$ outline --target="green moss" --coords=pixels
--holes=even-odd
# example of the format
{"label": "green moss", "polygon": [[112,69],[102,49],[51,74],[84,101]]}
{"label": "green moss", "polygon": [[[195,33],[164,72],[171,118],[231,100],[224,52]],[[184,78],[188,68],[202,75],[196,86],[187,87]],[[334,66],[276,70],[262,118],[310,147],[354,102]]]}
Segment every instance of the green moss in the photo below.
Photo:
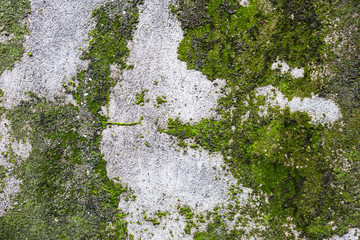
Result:
{"label": "green moss", "polygon": [[23,101],[13,109],[7,111],[7,117],[11,122],[11,134],[17,141],[28,139],[32,147],[29,158],[17,164],[13,173],[17,178],[22,180],[20,191],[13,200],[17,202],[0,220],[0,233],[1,239],[128,239],[132,237],[127,232],[127,223],[124,219],[126,215],[117,209],[121,193],[130,192],[127,188],[110,180],[107,176],[106,163],[100,150],[101,131],[108,125],[133,125],[138,123],[123,124],[119,123],[109,123],[107,118],[99,113],[102,106],[106,106],[109,100],[110,88],[117,82],[109,77],[111,64],[117,64],[125,68],[125,62],[129,51],[126,47],[127,41],[131,39],[131,34],[136,23],[138,14],[137,5],[141,1],[123,1],[115,3],[108,3],[93,12],[93,16],[97,23],[95,29],[91,32],[92,40],[88,52],[84,52],[84,58],[90,60],[88,69],[82,71],[75,77],[76,83],[65,84],[66,91],[73,94],[78,103],[79,107],[69,104],[65,104],[60,98],[56,101],[49,101],[29,92],[30,101]]}
{"label": "green moss", "polygon": [[6,176],[6,168],[0,165],[0,179],[3,180]]}
{"label": "green moss", "polygon": [[180,140],[177,145],[183,148],[185,148],[189,145],[187,144],[182,140]]}
{"label": "green moss", "polygon": [[[179,58],[187,62],[188,68],[200,70],[211,79],[220,78],[227,79],[240,88],[240,92],[244,93],[254,89],[260,84],[272,84],[278,87],[287,94],[294,95],[308,96],[310,91],[316,91],[318,83],[311,80],[307,70],[304,78],[298,79],[283,79],[279,76],[274,76],[274,72],[270,68],[271,64],[278,59],[284,60],[292,67],[305,67],[310,63],[320,63],[325,58],[321,55],[325,47],[323,41],[325,34],[321,31],[322,27],[321,20],[326,16],[328,4],[317,1],[277,1],[255,0],[247,7],[242,7],[235,1],[211,0],[213,1],[190,0],[192,1],[179,1],[179,6],[176,11],[182,23],[183,28],[186,32],[185,36],[179,47]],[[315,6],[320,4],[325,11],[317,14]],[[194,17],[194,13],[199,15]]]}
{"label": "green moss", "polygon": [[[198,144],[212,151],[221,151],[226,158],[226,162],[235,176],[239,179],[244,186],[252,188],[257,195],[262,196],[260,201],[256,201],[256,209],[249,210],[250,212],[259,210],[267,216],[262,223],[268,227],[266,235],[273,229],[276,233],[273,237],[280,237],[286,230],[283,226],[291,217],[292,221],[305,236],[314,239],[318,239],[329,236],[341,228],[355,224],[359,215],[356,211],[348,212],[345,220],[342,213],[358,205],[358,191],[345,190],[350,183],[340,177],[352,175],[342,171],[343,163],[339,162],[334,166],[333,159],[339,159],[343,156],[335,154],[332,150],[332,141],[334,136],[335,126],[330,130],[324,126],[312,124],[307,114],[298,112],[292,113],[287,109],[282,113],[275,109],[269,109],[270,116],[264,117],[256,117],[258,109],[254,107],[251,111],[249,120],[242,124],[237,125],[235,131],[226,131],[231,127],[225,122],[219,122],[208,125],[208,119],[192,126],[188,124],[178,124],[174,128],[174,121],[170,120],[168,133],[176,136],[181,139],[194,138]],[[327,226],[330,221],[337,222],[336,231]],[[264,199],[264,192],[268,198],[268,204]],[[354,170],[359,166],[354,165]],[[203,126],[207,126],[202,132]],[[350,178],[356,178],[356,174]],[[350,184],[355,187],[354,182]]]}
{"label": "green moss", "polygon": [[[181,139],[194,138],[195,142],[199,144],[212,151],[220,150],[222,148],[221,139],[226,134],[218,134],[218,129],[221,128],[221,123],[217,121],[205,119],[200,123],[193,126],[188,123],[183,125],[177,117],[175,120],[170,118],[168,124],[168,128],[165,130],[160,130],[169,134],[177,136]],[[191,144],[191,148],[196,148],[197,144]]]}
{"label": "green moss", "polygon": [[[161,212],[159,211],[154,214],[158,217],[157,218],[155,217],[147,217],[145,213],[146,212],[143,212],[144,220],[147,221],[151,222],[155,225],[159,225],[161,220],[163,216],[165,216],[170,213],[166,212]],[[138,223],[140,226],[141,224],[140,222],[140,224]]]}
{"label": "green moss", "polygon": [[6,168],[0,165],[0,192],[1,194],[4,190],[5,186],[5,181],[4,181],[7,176],[6,172],[7,174],[7,172]]}
{"label": "green moss", "polygon": [[185,234],[190,234],[193,227],[194,228],[198,228],[194,221],[195,214],[194,216],[194,214],[190,208],[191,207],[185,206],[181,206],[179,204],[177,208],[180,215],[185,217],[186,224],[184,230]]}
{"label": "green moss", "polygon": [[61,106],[43,99],[34,99],[29,102],[23,102],[13,110],[8,113],[7,117],[11,120],[12,134],[18,140],[28,138],[32,146],[32,150],[28,159],[18,165],[15,171],[16,176],[22,180],[21,190],[13,201],[19,202],[1,220],[0,234],[7,239],[51,239],[75,237],[80,238],[102,238],[99,236],[105,236],[108,223],[114,221],[118,214],[117,205],[121,193],[127,190],[109,180],[106,174],[106,163],[102,158],[99,147],[99,137],[94,131],[88,138],[81,134],[81,127],[91,126],[96,130],[96,125],[91,125],[91,121],[100,121],[95,118],[89,119],[85,122],[81,122],[79,109],[70,105]]}
{"label": "green moss", "polygon": [[161,220],[162,217],[167,215],[170,214],[170,213],[166,211],[164,212],[159,211],[154,214],[159,217]]}
{"label": "green moss", "polygon": [[[244,206],[236,205],[231,207],[227,216],[217,215],[219,221],[215,224],[210,224],[206,232],[194,234],[197,239],[239,239],[253,236],[268,239],[290,239],[295,238],[287,226],[293,223],[302,236],[312,239],[323,239],[335,234],[344,234],[349,227],[359,227],[359,213],[356,209],[359,203],[359,158],[360,154],[358,140],[356,136],[360,134],[360,123],[357,116],[360,112],[358,89],[360,81],[357,68],[359,59],[353,51],[334,50],[323,42],[324,37],[333,31],[329,21],[339,18],[337,31],[358,26],[358,20],[351,18],[359,9],[359,5],[354,1],[338,1],[334,3],[326,1],[301,1],[291,0],[271,1],[261,0],[251,1],[249,8],[240,6],[237,1],[219,0],[204,1],[200,0],[178,1],[177,6],[171,6],[180,20],[186,35],[178,48],[179,58],[187,63],[187,67],[202,71],[210,79],[221,78],[225,79],[229,92],[219,100],[217,111],[222,116],[221,120],[205,119],[193,125],[180,123],[179,119],[169,119],[168,128],[160,130],[178,137],[182,143],[185,139],[193,139],[197,145],[209,150],[222,153],[229,169],[242,185],[252,188],[254,197]],[[313,124],[307,114],[298,112],[292,113],[287,109],[269,108],[267,117],[258,116],[259,106],[264,105],[264,98],[255,98],[253,90],[257,87],[273,84],[288,96],[309,96],[312,91],[323,96],[337,96],[333,99],[342,107],[344,124],[336,123],[331,126]],[[284,60],[292,67],[304,67],[305,74],[304,78],[294,79],[288,74],[282,74],[269,68],[277,59]],[[264,231],[256,227],[248,234],[240,230],[232,230],[229,235],[219,230],[225,228],[221,220],[227,218],[233,219],[237,212],[242,216],[235,220],[239,226],[246,227],[251,221],[255,221],[255,226],[265,226]],[[328,80],[310,78],[311,69],[313,65],[329,67],[333,74]],[[348,32],[346,44],[356,50],[359,46],[359,34],[352,35]],[[248,112],[248,120],[244,120],[244,115]]]}
{"label": "green moss", "polygon": [[137,101],[136,99],[136,104],[144,105],[145,98],[145,94],[148,90],[149,89],[145,89],[140,92],[142,93],[137,93],[136,95]]}
{"label": "green moss", "polygon": [[[89,46],[89,51],[83,53],[82,59],[91,61],[88,70],[79,72],[76,77],[77,85],[75,89],[71,84],[64,85],[68,93],[73,93],[79,105],[86,104],[91,112],[95,114],[99,112],[102,106],[106,106],[106,104],[109,100],[110,90],[116,83],[116,80],[110,77],[110,65],[117,64],[122,71],[127,68],[126,60],[129,55],[129,50],[126,42],[132,39],[132,29],[137,25],[138,12],[134,10],[134,4],[141,1],[126,1],[119,3],[107,4],[103,7],[98,9],[93,12],[93,17],[96,21],[96,27],[90,33],[91,40]],[[119,14],[120,10],[125,10],[126,14]]]}
{"label": "green moss", "polygon": [[130,126],[134,125],[141,124],[141,122],[134,122],[128,123],[112,122],[103,122],[103,124],[107,125],[111,125],[126,126]]}
{"label": "green moss", "polygon": [[10,40],[4,43],[0,43],[0,74],[6,69],[13,69],[15,61],[20,60],[24,52],[23,47],[24,35],[28,33],[25,20],[30,11],[30,4],[28,0],[0,0],[0,36],[10,37]]}
{"label": "green moss", "polygon": [[214,240],[223,239],[230,240],[241,239],[241,236],[239,236],[232,234],[228,234],[227,231],[226,226],[223,222],[219,221],[215,221],[215,222],[209,224],[206,232],[198,232],[194,234],[194,240]]}
{"label": "green moss", "polygon": [[163,96],[163,98],[159,96],[156,98],[157,104],[159,104],[159,105],[167,102],[168,101],[164,99],[166,99],[166,96]]}
{"label": "green moss", "polygon": [[181,216],[185,216],[186,219],[192,219],[194,215],[194,214],[191,209],[187,206],[181,207],[180,206],[178,207],[179,213]]}

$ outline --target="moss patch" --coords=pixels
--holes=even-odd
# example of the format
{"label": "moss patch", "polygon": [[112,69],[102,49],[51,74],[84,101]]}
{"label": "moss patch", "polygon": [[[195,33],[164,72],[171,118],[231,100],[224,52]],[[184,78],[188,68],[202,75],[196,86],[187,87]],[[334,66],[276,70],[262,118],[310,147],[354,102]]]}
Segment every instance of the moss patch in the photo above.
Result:
{"label": "moss patch", "polygon": [[[111,64],[117,64],[124,69],[129,51],[126,46],[127,41],[131,39],[133,30],[137,22],[138,13],[137,6],[141,1],[123,1],[114,3],[108,3],[93,12],[93,16],[96,21],[96,26],[90,35],[92,39],[88,52],[84,52],[83,58],[90,60],[89,69],[79,72],[72,82],[63,85],[67,92],[73,94],[79,107],[64,103],[61,99],[52,102],[29,93],[31,100],[22,102],[15,108],[7,111],[7,117],[11,122],[11,132],[17,141],[28,139],[33,147],[28,159],[18,164],[13,173],[22,180],[21,189],[14,199],[17,203],[0,220],[0,236],[4,239],[127,239],[132,237],[127,234],[127,223],[123,220],[126,215],[117,209],[121,194],[129,190],[107,178],[106,163],[100,151],[101,132],[109,124],[106,117],[100,114],[101,107],[106,106],[109,101],[110,88],[117,82],[109,77]],[[114,123],[118,125],[132,125],[138,123],[122,124]]]}
{"label": "moss patch", "polygon": [[10,37],[10,40],[4,43],[0,43],[0,74],[6,69],[12,69],[14,65],[15,61],[20,60],[24,52],[23,45],[24,35],[28,33],[25,19],[30,12],[30,4],[28,0],[0,0],[0,36]]}
{"label": "moss patch", "polygon": [[[305,1],[287,0],[273,1],[261,0],[251,1],[248,7],[239,6],[238,1],[224,0],[188,0],[178,2],[177,6],[172,6],[174,12],[178,17],[186,34],[178,49],[179,58],[187,63],[188,68],[200,70],[210,79],[221,78],[225,79],[229,90],[224,98],[219,100],[218,113],[222,115],[222,120],[204,119],[195,125],[183,124],[177,119],[169,119],[168,129],[162,130],[179,138],[181,143],[188,138],[194,139],[197,144],[211,151],[221,152],[228,167],[241,184],[254,190],[253,197],[246,206],[236,205],[231,207],[227,216],[223,215],[217,223],[209,224],[207,232],[194,234],[199,239],[239,239],[243,236],[263,237],[267,239],[294,239],[291,225],[305,237],[312,239],[323,239],[335,234],[343,234],[351,227],[358,227],[359,212],[356,208],[359,204],[359,161],[360,151],[356,135],[360,134],[360,124],[356,116],[359,112],[358,89],[359,85],[358,60],[355,54],[344,49],[335,51],[333,47],[325,44],[324,39],[326,35],[350,27],[358,26],[358,21],[351,18],[359,9],[357,1]],[[289,97],[296,96],[302,97],[309,96],[311,92],[317,93],[321,96],[331,96],[343,108],[344,124],[335,123],[331,126],[312,124],[308,115],[300,112],[290,113],[289,109],[269,108],[267,117],[259,117],[260,106],[264,104],[264,99],[255,97],[253,91],[256,87],[273,84]],[[277,59],[284,60],[292,67],[304,67],[305,73],[304,78],[294,79],[288,74],[282,74],[269,68]],[[247,227],[251,222],[256,225],[253,230],[247,233],[242,230],[233,230],[228,233],[220,233],[226,227],[221,219],[230,218],[239,212],[241,216],[235,219],[238,226]],[[322,67],[326,65],[331,69],[333,75],[326,80],[319,78],[311,78],[312,66]],[[359,34],[347,35],[346,45],[358,50],[359,44]],[[331,20],[340,18],[335,31]],[[256,226],[265,226],[265,230],[256,229]],[[346,66],[347,72],[340,72]],[[249,116],[246,121],[245,114]]]}
{"label": "moss patch", "polygon": [[142,93],[137,93],[136,96],[136,104],[139,105],[143,106],[145,101],[149,101],[149,99],[145,99],[145,93],[148,92],[148,89],[145,89],[140,92]]}
{"label": "moss patch", "polygon": [[4,181],[7,176],[7,172],[6,168],[0,165],[0,192],[1,194],[4,190],[5,186],[5,181]]}
{"label": "moss patch", "polygon": [[[291,95],[305,96],[312,91],[316,91],[318,83],[311,81],[307,67],[309,63],[321,63],[326,60],[322,54],[325,50],[324,39],[326,33],[322,21],[333,8],[325,1],[306,1],[284,0],[279,1],[255,0],[247,7],[240,6],[237,1],[224,0],[201,1],[190,0],[192,1],[179,1],[179,7],[174,9],[178,16],[185,32],[185,36],[179,47],[179,58],[187,63],[188,68],[200,70],[211,79],[220,78],[229,80],[234,85],[240,87],[240,92],[244,93],[252,90],[260,84],[264,85],[271,84],[278,87],[281,91]],[[287,75],[281,76],[270,69],[271,64],[278,59],[284,60],[292,67],[305,67],[305,77],[300,79],[294,79]]]}
{"label": "moss patch", "polygon": [[161,97],[159,95],[156,99],[158,105],[159,103],[159,105],[167,102],[166,97],[166,96]]}

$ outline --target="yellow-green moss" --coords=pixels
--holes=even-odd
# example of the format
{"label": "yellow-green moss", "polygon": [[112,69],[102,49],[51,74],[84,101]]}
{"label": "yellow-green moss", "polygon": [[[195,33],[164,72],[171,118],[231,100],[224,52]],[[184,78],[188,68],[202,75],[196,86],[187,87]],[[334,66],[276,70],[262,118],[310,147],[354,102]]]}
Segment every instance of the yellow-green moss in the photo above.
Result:
{"label": "yellow-green moss", "polygon": [[[360,10],[357,1],[339,1],[335,2],[311,0],[304,1],[290,0],[269,1],[265,0],[253,0],[248,7],[239,6],[238,1],[226,0],[183,0],[172,6],[173,11],[178,17],[186,34],[178,49],[179,58],[187,63],[188,67],[202,71],[209,79],[224,78],[230,91],[220,100],[217,112],[223,116],[221,120],[205,119],[193,125],[183,124],[177,119],[169,119],[168,129],[161,130],[178,137],[181,141],[188,138],[194,139],[197,144],[211,151],[221,152],[229,168],[241,184],[254,190],[252,199],[243,208],[239,204],[232,206],[228,216],[219,216],[219,221],[208,225],[208,231],[195,234],[195,239],[239,239],[252,236],[268,239],[293,239],[294,235],[286,225],[294,224],[296,230],[309,239],[323,239],[335,234],[344,234],[349,227],[359,227],[359,194],[360,151],[357,137],[360,133],[359,110],[359,79],[358,68],[359,60],[356,53],[345,51],[338,53],[325,44],[324,37],[332,32],[332,26],[329,21],[339,18],[337,30],[357,26],[359,21],[348,17]],[[289,109],[270,108],[266,117],[260,117],[258,111],[264,100],[254,97],[253,89],[270,84],[274,85],[288,96],[309,96],[311,92],[317,93],[321,96],[337,96],[333,99],[342,107],[344,124],[336,123],[331,127],[312,123],[308,115],[300,112],[290,113]],[[305,73],[304,78],[294,79],[288,74],[281,74],[269,68],[277,59],[284,60],[292,67],[304,67]],[[239,226],[247,226],[251,220],[255,221],[255,226],[265,226],[264,230],[255,228],[248,234],[241,230],[232,230],[230,234],[221,231],[226,228],[222,219],[235,217],[235,213],[241,213],[236,221]],[[310,78],[310,68],[313,64],[320,67],[328,65],[334,74],[330,79]],[[348,44],[357,49],[359,45],[359,34],[348,36]],[[244,116],[248,111],[249,117],[244,121]]]}
{"label": "yellow-green moss", "polygon": [[[107,117],[100,115],[100,109],[109,102],[110,88],[117,82],[109,77],[111,64],[118,64],[122,69],[126,68],[126,61],[128,54],[127,41],[131,39],[133,30],[136,24],[138,15],[137,5],[141,2],[129,0],[106,4],[94,11],[93,16],[97,22],[95,28],[91,33],[92,40],[88,52],[84,52],[84,59],[90,60],[89,67],[85,70],[79,72],[72,82],[64,85],[67,92],[73,94],[79,107],[69,104],[65,104],[61,99],[50,101],[29,92],[30,101],[23,101],[13,109],[7,111],[6,117],[11,121],[11,134],[17,141],[28,139],[32,147],[29,157],[24,161],[17,164],[13,174],[22,181],[19,192],[13,200],[16,204],[0,219],[0,239],[126,239],[133,238],[127,232],[127,222],[123,220],[126,215],[117,209],[121,194],[129,190],[107,178],[106,163],[100,151],[101,132],[109,124],[123,124],[117,123],[109,123]],[[138,123],[130,123],[125,125],[132,125]]]}
{"label": "yellow-green moss", "polygon": [[141,104],[139,105],[144,105],[144,102],[149,100],[147,99],[145,99],[145,93],[148,92],[148,89],[145,89],[140,92],[142,93],[137,93],[136,96],[136,103],[137,105]]}
{"label": "yellow-green moss", "polygon": [[30,12],[30,2],[27,0],[0,0],[0,36],[4,36],[10,39],[4,43],[0,43],[0,74],[6,69],[13,69],[15,61],[20,60],[24,52],[23,45],[24,35],[28,33],[25,19]]}

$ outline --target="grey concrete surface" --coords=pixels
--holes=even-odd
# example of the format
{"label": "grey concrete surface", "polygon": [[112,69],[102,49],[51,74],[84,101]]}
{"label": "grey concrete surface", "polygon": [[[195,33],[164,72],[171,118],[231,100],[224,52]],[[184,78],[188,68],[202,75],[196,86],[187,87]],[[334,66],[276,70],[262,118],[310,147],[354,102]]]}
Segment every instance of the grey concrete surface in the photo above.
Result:
{"label": "grey concrete surface", "polygon": [[261,115],[267,115],[267,106],[280,106],[281,109],[283,109],[287,106],[289,107],[291,112],[300,111],[308,113],[311,117],[314,123],[328,124],[340,120],[342,116],[340,108],[331,100],[322,98],[314,95],[310,98],[303,98],[295,97],[290,101],[276,88],[271,85],[267,85],[269,86],[260,87],[255,90],[257,96],[262,95],[266,96],[266,106],[263,107],[264,111],[258,113]]}
{"label": "grey concrete surface", "polygon": [[[189,235],[183,235],[185,224],[184,217],[180,217],[176,208],[178,204],[190,206],[197,213],[209,210],[228,201],[228,188],[236,182],[230,174],[225,177],[225,171],[218,171],[224,163],[221,154],[210,154],[205,150],[196,150],[189,148],[185,151],[176,145],[177,141],[165,133],[161,133],[156,129],[166,127],[167,119],[179,117],[184,122],[192,122],[215,115],[212,109],[216,107],[217,100],[220,96],[220,87],[224,85],[224,81],[218,80],[212,82],[199,72],[187,69],[185,63],[177,59],[177,48],[184,35],[177,19],[169,13],[169,0],[145,0],[145,4],[140,7],[139,23],[133,41],[129,44],[130,52],[129,63],[134,64],[134,70],[129,70],[118,76],[121,80],[113,90],[108,113],[111,121],[116,122],[136,122],[143,116],[142,125],[130,126],[116,126],[106,129],[103,133],[102,148],[105,158],[108,162],[108,173],[110,177],[118,177],[122,183],[128,183],[137,197],[135,201],[120,201],[120,208],[128,212],[129,232],[135,235],[135,239],[167,239],[171,237],[170,230],[176,239],[192,239]],[[157,211],[167,211],[171,213],[159,225],[155,226],[150,222],[144,221],[143,210],[149,217]],[[148,89],[144,97],[150,101],[145,102],[144,106],[136,105],[136,94],[144,89]],[[155,99],[159,96],[166,96],[167,103],[157,104]],[[243,198],[247,197],[245,191]],[[116,76],[115,70],[112,76]]]}
{"label": "grey concrete surface", "polygon": [[[70,79],[76,75],[77,70],[86,67],[86,62],[79,59],[81,52],[80,48],[86,48],[88,45],[88,34],[90,30],[94,25],[94,21],[91,18],[91,12],[100,4],[106,2],[106,0],[45,0],[31,0],[31,13],[27,20],[30,33],[24,44],[26,52],[32,53],[32,58],[25,53],[21,61],[16,62],[14,69],[4,71],[0,78],[0,88],[3,89],[7,97],[5,104],[6,107],[11,107],[17,105],[21,99],[27,98],[25,92],[31,91],[52,100],[56,96],[63,95],[62,83]],[[71,97],[67,95],[68,101],[71,101]]]}
{"label": "grey concrete surface", "polygon": [[[0,155],[0,165],[7,169],[7,176],[4,181],[5,185],[3,192],[0,192],[0,216],[2,216],[7,208],[11,208],[11,197],[15,195],[20,189],[20,185],[21,181],[17,180],[14,176],[11,176],[10,172],[14,167],[14,163],[8,160],[11,152],[13,153],[15,157],[14,161],[18,162],[23,161],[28,157],[31,150],[31,144],[27,141],[13,141],[9,133],[10,122],[3,116],[0,120]],[[11,151],[8,149],[12,149]]]}
{"label": "grey concrete surface", "polygon": [[[136,122],[143,116],[142,125],[126,126],[113,126],[104,130],[101,145],[103,154],[108,164],[108,174],[110,178],[118,177],[120,182],[129,186],[137,197],[134,201],[125,201],[123,196],[118,207],[128,213],[129,232],[143,239],[168,239],[173,234],[175,239],[193,239],[188,235],[184,235],[185,219],[177,213],[177,205],[189,205],[196,214],[229,203],[228,188],[237,182],[229,172],[220,167],[225,164],[220,154],[211,154],[203,149],[181,148],[177,146],[177,139],[159,131],[158,128],[165,128],[169,118],[179,117],[183,122],[193,123],[203,118],[218,117],[213,110],[216,106],[220,90],[225,84],[223,80],[210,81],[199,72],[187,69],[185,63],[177,59],[177,48],[183,36],[180,24],[169,12],[169,0],[145,0],[145,4],[140,7],[140,19],[133,41],[128,45],[131,51],[129,63],[134,64],[134,69],[121,73],[112,65],[112,76],[119,78],[119,82],[112,91],[109,109],[104,108],[103,113],[109,115],[112,122]],[[25,46],[26,50],[33,53],[33,58],[25,54],[22,61],[16,63],[14,69],[5,71],[0,77],[0,88],[5,91],[5,107],[11,108],[27,97],[25,92],[31,91],[50,99],[61,95],[72,101],[71,96],[65,96],[62,86],[63,81],[70,80],[79,69],[85,68],[87,63],[79,59],[81,52],[78,48],[86,48],[88,44],[88,34],[95,22],[90,18],[92,9],[107,0],[31,0],[32,13],[28,19],[30,34],[26,39]],[[269,96],[268,105],[289,106],[292,111],[304,111],[309,113],[315,122],[329,123],[341,119],[340,110],[332,101],[315,97],[302,99],[296,98],[289,102],[281,93],[275,90],[277,96],[270,96],[272,85],[256,89],[258,94]],[[21,143],[11,142],[5,123],[9,124],[4,118],[0,123],[0,133],[2,137],[0,144],[0,151],[6,151],[11,144],[20,161],[26,159],[31,149],[29,142]],[[6,180],[6,191],[0,195],[0,216],[4,213],[4,209],[10,206],[10,197],[18,191],[20,182],[9,176]],[[144,210],[149,218],[157,211],[167,211],[171,214],[164,217],[159,225],[155,226],[150,222],[144,221]],[[147,88],[145,98],[150,100],[142,106],[136,104],[136,94]],[[301,77],[303,73],[301,69],[289,69],[285,70],[295,77]],[[342,238],[335,236],[331,239],[356,239],[353,230]],[[10,169],[14,166],[0,155],[0,164]],[[238,197],[245,202],[251,190],[243,187],[244,193]],[[158,105],[155,99],[159,96],[166,96],[167,103]],[[247,0],[240,0],[242,4],[247,5]],[[275,97],[275,101],[270,101],[271,97]],[[142,225],[136,224],[138,220]]]}

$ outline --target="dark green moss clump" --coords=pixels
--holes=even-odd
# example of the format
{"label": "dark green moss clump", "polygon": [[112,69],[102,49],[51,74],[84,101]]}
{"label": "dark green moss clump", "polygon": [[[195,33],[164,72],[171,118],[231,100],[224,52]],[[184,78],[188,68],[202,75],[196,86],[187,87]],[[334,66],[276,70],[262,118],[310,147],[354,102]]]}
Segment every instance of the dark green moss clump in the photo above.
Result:
{"label": "dark green moss clump", "polygon": [[[7,115],[12,124],[13,135],[18,141],[28,137],[32,146],[32,150],[28,159],[18,165],[14,173],[22,180],[21,190],[13,201],[19,202],[0,220],[1,224],[0,231],[1,239],[59,239],[63,238],[92,239],[102,239],[108,234],[105,230],[110,222],[122,221],[117,206],[120,196],[126,189],[107,178],[106,171],[106,163],[102,158],[99,147],[100,137],[96,131],[101,125],[98,119],[89,117],[85,120],[81,116],[80,109],[71,105],[60,106],[56,103],[48,102],[44,99],[34,99],[29,102],[23,102]],[[82,128],[93,128],[86,131],[87,135],[82,133]],[[126,223],[122,222],[122,227],[126,229]],[[117,229],[113,231],[123,231],[123,229]],[[96,124],[92,124],[94,120]],[[110,232],[110,236],[114,234]]]}
{"label": "dark green moss clump", "polygon": [[5,167],[1,166],[0,167],[0,192],[1,194],[4,190],[5,186],[5,181],[4,181],[7,175],[6,173],[7,171]]}
{"label": "dark green moss clump", "polygon": [[[331,56],[322,54],[327,50],[324,39],[329,32],[324,20],[328,20],[330,14],[334,14],[340,8],[352,8],[350,3],[331,3],[327,1],[307,0],[308,1],[286,0],[273,1],[267,0],[253,0],[248,7],[239,6],[238,1],[224,0],[203,1],[199,0],[185,1],[181,0],[174,10],[178,16],[185,32],[185,36],[179,47],[179,58],[187,63],[189,68],[200,70],[211,79],[220,78],[228,80],[228,84],[235,85],[240,88],[238,92],[245,93],[254,89],[260,84],[272,84],[280,88],[280,90],[292,96],[307,96],[309,92],[318,92],[320,83],[311,79],[309,72],[309,64],[320,64],[328,60]],[[305,67],[305,77],[298,79],[294,79],[287,75],[274,74],[270,67],[278,59],[283,60],[293,67]]]}
{"label": "dark green moss clump", "polygon": [[10,37],[10,40],[4,43],[0,43],[0,74],[6,69],[12,69],[14,65],[15,61],[20,60],[24,52],[22,43],[24,39],[24,35],[28,33],[25,20],[30,11],[30,4],[28,0],[0,0],[0,36]]}
{"label": "dark green moss clump", "polygon": [[[331,146],[339,127],[334,126],[331,130],[321,125],[314,125],[307,114],[298,112],[292,113],[287,109],[283,112],[271,108],[267,117],[258,117],[258,108],[254,106],[250,111],[249,119],[242,124],[240,120],[231,131],[234,122],[204,120],[196,125],[182,124],[177,120],[169,120],[169,126],[166,132],[182,139],[193,138],[198,144],[211,151],[221,151],[225,157],[225,161],[234,175],[245,186],[253,189],[255,195],[261,196],[259,200],[249,203],[247,207],[241,210],[244,215],[251,214],[259,210],[264,214],[264,218],[260,221],[268,227],[267,231],[256,233],[269,238],[285,237],[286,228],[282,225],[289,222],[294,223],[303,234],[311,239],[321,239],[335,233],[343,233],[348,226],[355,226],[360,215],[358,211],[348,211],[354,209],[359,202],[358,198],[359,192],[355,189],[359,182],[355,179],[359,170],[359,156],[353,158],[354,164],[350,170],[343,170],[347,162],[340,161],[343,155],[334,152]],[[328,222],[335,221],[337,227],[333,231]],[[232,211],[240,211],[240,206],[235,206]],[[251,206],[257,202],[256,210]],[[265,195],[269,202],[265,201]],[[347,212],[346,217],[343,212]],[[246,222],[246,218],[241,220]]]}
{"label": "dark green moss clump", "polygon": [[[252,236],[268,239],[294,239],[294,234],[290,229],[291,224],[307,239],[324,239],[336,234],[343,235],[350,227],[359,227],[360,212],[357,210],[360,203],[360,151],[357,137],[360,133],[359,110],[359,60],[357,54],[359,47],[359,33],[351,34],[347,29],[354,29],[360,22],[352,17],[359,11],[358,1],[337,1],[257,0],[251,1],[248,7],[239,6],[238,1],[224,0],[190,0],[178,1],[177,5],[171,7],[180,20],[186,35],[178,48],[179,58],[187,63],[188,67],[202,71],[209,79],[222,78],[226,80],[227,86],[230,90],[219,102],[218,113],[222,115],[222,120],[204,119],[195,125],[183,124],[177,119],[169,119],[168,129],[162,130],[179,138],[181,144],[186,139],[191,138],[199,145],[211,151],[221,152],[228,167],[241,184],[254,190],[252,199],[243,207],[239,203],[230,207],[228,213],[209,225],[207,231],[195,234],[195,239],[239,239]],[[253,89],[269,84],[276,86],[289,97],[296,96],[309,96],[312,91],[326,97],[330,97],[342,107],[344,124],[336,123],[331,126],[314,124],[307,114],[298,112],[292,113],[287,109],[268,108],[268,116],[259,117],[264,98],[255,98]],[[284,60],[292,67],[304,67],[305,77],[294,79],[290,75],[271,70],[271,66],[277,59]],[[238,226],[245,227],[251,222],[257,226],[265,226],[264,230],[255,228],[248,233],[242,230],[233,230],[225,232],[226,227],[222,219],[226,218],[235,220]],[[340,49],[325,43],[325,36],[340,33],[344,36],[343,43],[348,47]],[[313,66],[330,69],[332,75],[325,77],[310,77],[317,70]],[[330,22],[339,17],[336,27]],[[235,214],[239,212],[241,216],[234,219]],[[353,51],[347,51],[350,47]]]}
{"label": "dark green moss clump", "polygon": [[108,105],[110,89],[116,82],[109,77],[111,64],[118,64],[123,70],[126,66],[126,60],[129,51],[126,47],[127,41],[131,39],[133,30],[136,24],[138,13],[137,6],[141,1],[123,1],[115,3],[108,3],[93,12],[93,16],[97,22],[96,28],[91,32],[92,41],[88,52],[84,52],[84,58],[90,60],[88,69],[80,72],[74,79],[75,81],[64,85],[68,93],[72,93],[76,99],[79,107],[64,103],[61,99],[50,101],[30,93],[30,101],[23,101],[15,108],[7,111],[7,117],[11,122],[11,134],[18,141],[26,139],[30,141],[32,148],[29,158],[22,162],[17,162],[13,174],[22,181],[20,192],[13,199],[16,203],[0,220],[0,239],[127,239],[131,238],[127,232],[127,223],[123,219],[126,215],[117,209],[120,195],[129,190],[107,178],[106,163],[100,151],[101,132],[108,125],[107,118],[99,113],[101,107]]}
{"label": "dark green moss clump", "polygon": [[[125,61],[130,53],[126,42],[132,38],[132,31],[137,23],[138,13],[135,9],[140,0],[133,1],[124,1],[104,5],[106,6],[93,11],[93,17],[97,20],[96,28],[89,34],[92,39],[90,42],[89,51],[83,53],[82,59],[86,60],[90,60],[89,68],[85,71],[81,71],[76,77],[77,85],[72,82],[65,86],[68,93],[72,93],[76,98],[78,104],[86,104],[88,108],[92,113],[97,114],[101,107],[106,105],[109,100],[110,90],[116,83],[115,79],[110,78],[110,65],[115,64],[122,70],[128,67]],[[126,14],[119,13],[125,10]]]}

